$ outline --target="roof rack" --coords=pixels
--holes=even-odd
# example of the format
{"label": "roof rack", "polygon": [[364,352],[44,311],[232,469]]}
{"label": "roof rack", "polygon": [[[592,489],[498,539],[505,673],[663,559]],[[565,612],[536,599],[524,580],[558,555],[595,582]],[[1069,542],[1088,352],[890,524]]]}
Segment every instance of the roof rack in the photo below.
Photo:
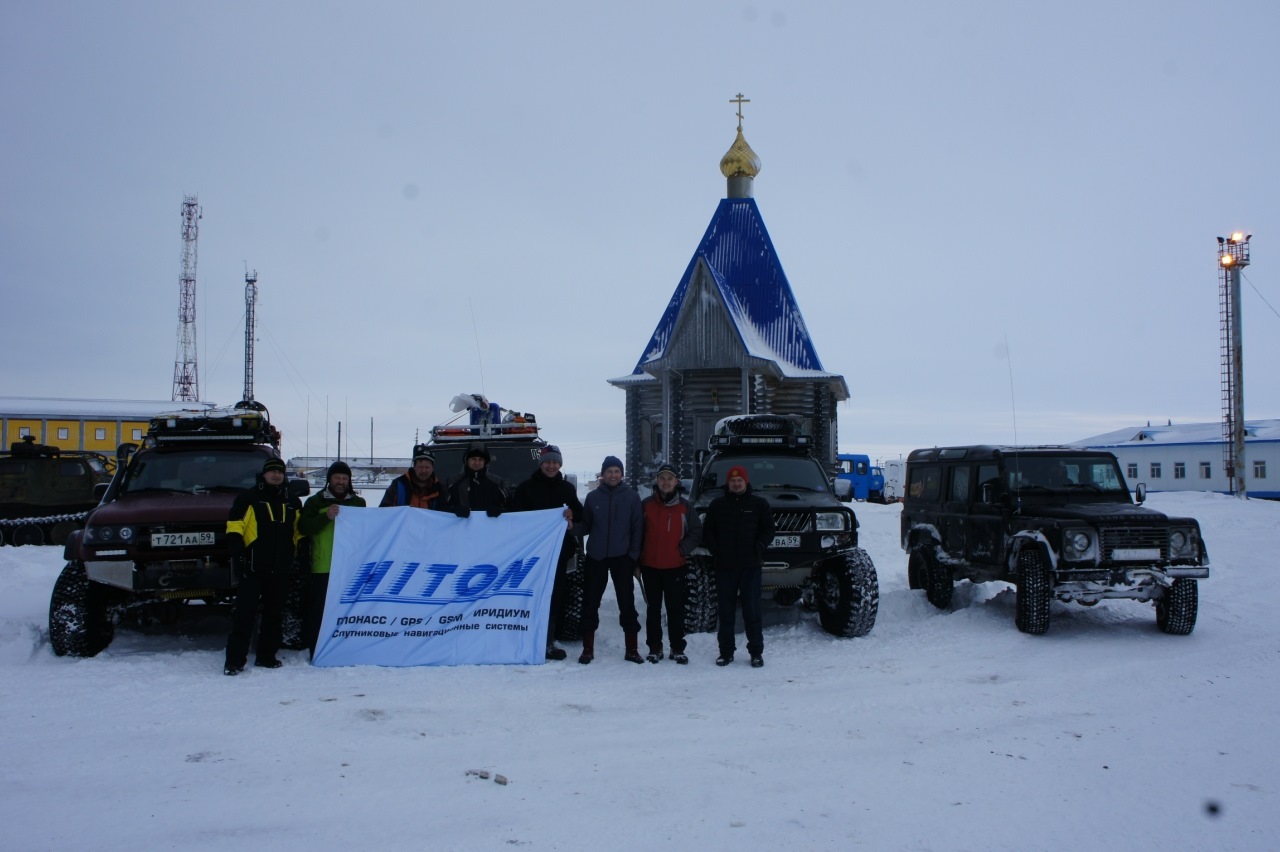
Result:
{"label": "roof rack", "polygon": [[278,447],[280,437],[278,431],[271,426],[266,408],[259,405],[252,408],[240,406],[217,409],[189,409],[157,414],[149,422],[148,439],[157,445],[199,442],[229,442],[268,443]]}
{"label": "roof rack", "polygon": [[[452,410],[459,413],[455,418],[431,428],[431,440],[436,443],[464,442],[475,440],[526,440],[537,438],[539,433],[536,418],[533,414],[503,408],[496,403],[491,403],[480,394],[458,394],[450,403]],[[468,423],[457,423],[464,415],[468,417]]]}
{"label": "roof rack", "polygon": [[717,422],[708,443],[709,448],[753,446],[765,446],[798,448],[809,447],[812,443],[812,437],[802,434],[803,424],[801,419],[795,416],[762,414],[758,415],[737,415],[724,418]]}

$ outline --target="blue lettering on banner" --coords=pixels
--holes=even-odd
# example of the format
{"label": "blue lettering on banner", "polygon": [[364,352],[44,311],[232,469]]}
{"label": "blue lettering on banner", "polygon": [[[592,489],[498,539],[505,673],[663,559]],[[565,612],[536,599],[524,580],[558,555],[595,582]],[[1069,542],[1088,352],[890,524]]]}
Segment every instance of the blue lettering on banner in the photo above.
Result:
{"label": "blue lettering on banner", "polygon": [[[420,562],[375,561],[362,563],[340,596],[342,605],[373,601],[439,605],[457,602],[472,602],[500,596],[532,597],[535,592],[524,584],[540,557],[531,556],[514,559],[504,571],[491,564],[470,565],[459,573],[460,565],[433,563],[424,567]],[[452,583],[446,585],[444,581],[454,576]]]}

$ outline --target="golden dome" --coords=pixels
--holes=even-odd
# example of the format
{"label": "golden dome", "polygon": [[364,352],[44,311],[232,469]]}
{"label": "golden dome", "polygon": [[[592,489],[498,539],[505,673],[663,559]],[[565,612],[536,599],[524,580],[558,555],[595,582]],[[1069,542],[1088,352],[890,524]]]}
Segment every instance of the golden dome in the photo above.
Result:
{"label": "golden dome", "polygon": [[761,168],[761,160],[746,142],[739,124],[735,141],[720,161],[720,170],[725,177],[729,178],[745,176],[754,178],[759,172]]}

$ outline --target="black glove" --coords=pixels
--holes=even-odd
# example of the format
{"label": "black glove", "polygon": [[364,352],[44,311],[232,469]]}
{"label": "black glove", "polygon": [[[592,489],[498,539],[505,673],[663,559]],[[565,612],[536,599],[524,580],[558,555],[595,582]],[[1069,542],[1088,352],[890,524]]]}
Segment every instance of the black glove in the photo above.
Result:
{"label": "black glove", "polygon": [[502,514],[503,510],[501,507],[494,507],[486,510],[487,516],[491,518],[497,518]]}
{"label": "black glove", "polygon": [[470,507],[458,506],[453,509],[455,515],[460,518],[468,518],[470,515]]}

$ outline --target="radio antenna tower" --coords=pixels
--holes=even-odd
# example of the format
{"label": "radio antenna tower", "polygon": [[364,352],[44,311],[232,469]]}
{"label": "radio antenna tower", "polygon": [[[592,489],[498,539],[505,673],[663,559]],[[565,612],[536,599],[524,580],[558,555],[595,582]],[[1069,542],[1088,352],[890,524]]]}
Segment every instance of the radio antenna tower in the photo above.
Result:
{"label": "radio antenna tower", "polygon": [[246,305],[244,387],[243,402],[254,402],[253,382],[254,364],[254,338],[256,325],[255,312],[257,293],[257,272],[246,271],[245,280],[245,301]]}
{"label": "radio antenna tower", "polygon": [[200,397],[196,345],[196,285],[198,222],[203,216],[196,196],[184,196],[182,208],[182,263],[179,283],[180,293],[177,350],[171,400],[178,401],[199,401]]}
{"label": "radio antenna tower", "polygon": [[1246,497],[1245,468],[1246,434],[1244,414],[1240,276],[1242,269],[1250,264],[1250,235],[1235,231],[1228,237],[1218,237],[1218,254],[1221,342],[1222,429],[1225,471],[1232,495],[1242,498]]}

